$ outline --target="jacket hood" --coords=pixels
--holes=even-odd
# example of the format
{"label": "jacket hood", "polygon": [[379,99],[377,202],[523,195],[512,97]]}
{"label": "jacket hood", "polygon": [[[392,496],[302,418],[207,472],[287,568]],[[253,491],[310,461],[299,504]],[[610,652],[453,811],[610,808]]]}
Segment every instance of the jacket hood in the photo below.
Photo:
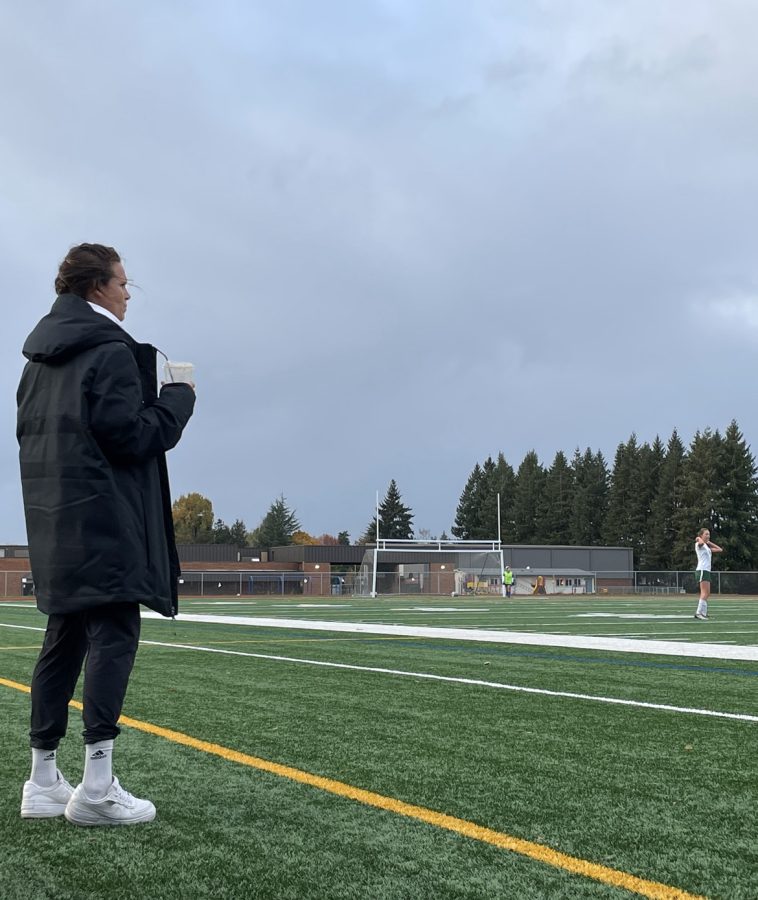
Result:
{"label": "jacket hood", "polygon": [[62,362],[98,345],[119,340],[134,349],[135,341],[126,331],[108,318],[94,311],[83,298],[73,294],[59,295],[49,313],[43,317],[26,339],[21,353],[31,362],[54,363]]}

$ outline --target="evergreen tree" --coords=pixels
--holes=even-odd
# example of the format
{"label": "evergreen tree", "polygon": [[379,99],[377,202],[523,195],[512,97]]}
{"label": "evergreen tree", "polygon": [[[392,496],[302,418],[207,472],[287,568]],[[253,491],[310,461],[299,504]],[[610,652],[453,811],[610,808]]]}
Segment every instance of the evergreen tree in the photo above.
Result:
{"label": "evergreen tree", "polygon": [[674,546],[676,538],[675,523],[683,502],[684,469],[686,457],[685,448],[675,428],[667,444],[664,458],[660,468],[660,475],[656,492],[651,505],[651,519],[647,534],[646,547],[646,568],[650,570],[666,570],[674,567]]}
{"label": "evergreen tree", "polygon": [[636,435],[632,434],[627,443],[618,444],[608,492],[608,508],[603,527],[603,539],[606,544],[616,546],[633,547],[635,542],[634,528],[632,522],[633,498],[636,488],[635,479],[638,462],[638,451]]}
{"label": "evergreen tree", "polygon": [[649,569],[648,546],[650,530],[653,518],[653,505],[658,492],[665,452],[662,441],[657,435],[652,445],[645,443],[639,450],[634,477],[635,489],[632,494],[630,520],[633,537],[636,565],[637,569]]}
{"label": "evergreen tree", "polygon": [[230,529],[219,517],[213,525],[212,534],[212,543],[219,544],[227,544],[232,543],[230,539]]}
{"label": "evergreen tree", "polygon": [[577,448],[572,461],[575,487],[572,515],[572,542],[579,545],[595,545],[601,543],[601,539],[607,506],[608,490],[608,470],[602,453],[593,454],[588,447],[583,455]]}
{"label": "evergreen tree", "polygon": [[538,516],[540,512],[543,500],[543,490],[545,478],[545,472],[535,451],[531,450],[525,455],[516,475],[516,484],[514,508],[516,539],[517,543],[538,543],[541,539],[538,528]]}
{"label": "evergreen tree", "polygon": [[[379,515],[380,539],[412,539],[414,534],[412,524],[413,514],[411,508],[402,503],[402,499],[394,479],[390,483],[386,494],[379,508]],[[377,537],[376,532],[376,519],[372,518],[361,540],[362,543],[375,542]]]}
{"label": "evergreen tree", "polygon": [[591,452],[588,447],[583,455],[577,446],[572,462],[575,488],[572,512],[572,543],[580,545],[590,543],[589,538],[591,530],[592,511],[590,507],[588,487],[589,471],[592,460]]}
{"label": "evergreen tree", "polygon": [[481,466],[481,475],[480,488],[478,494],[478,505],[477,524],[471,535],[472,539],[485,540],[498,540],[498,518],[497,495],[498,491],[495,479],[496,471],[496,466],[490,455]]}
{"label": "evergreen tree", "polygon": [[603,539],[606,544],[628,547],[633,550],[635,566],[639,568],[646,551],[648,540],[647,530],[651,521],[652,504],[656,494],[664,452],[662,444],[657,437],[653,448],[646,443],[638,447],[636,435],[632,434],[627,443],[618,445],[608,493],[608,509],[603,530]]}
{"label": "evergreen tree", "polygon": [[292,543],[293,534],[300,529],[300,524],[296,517],[295,512],[287,506],[284,496],[282,495],[273,502],[268,512],[255,532],[256,545],[262,549],[270,550],[274,546],[286,546]]}
{"label": "evergreen tree", "polygon": [[722,446],[722,475],[719,502],[719,530],[716,542],[726,551],[719,558],[719,568],[734,571],[743,571],[755,568],[758,545],[758,483],[755,460],[735,420],[731,421],[724,435]]}
{"label": "evergreen tree", "polygon": [[560,450],[546,472],[533,450],[526,455],[515,475],[501,451],[495,463],[489,456],[483,464],[476,463],[460,497],[451,534],[458,539],[490,539],[497,534],[498,507],[496,495],[500,494],[500,539],[504,542],[594,545],[604,543],[632,548],[636,568],[648,571],[692,568],[694,533],[706,525],[725,550],[721,567],[726,570],[749,570],[758,564],[758,465],[735,420],[723,435],[709,427],[697,432],[687,450],[675,429],[665,446],[658,435],[652,443],[638,444],[635,433],[617,448],[611,473],[601,452],[576,450],[570,464]]}
{"label": "evergreen tree", "polygon": [[546,472],[541,507],[538,514],[538,530],[544,542],[550,544],[567,544],[571,542],[571,524],[574,490],[574,474],[563,452],[558,450],[551,466]]}
{"label": "evergreen tree", "polygon": [[455,523],[451,530],[454,537],[460,539],[474,539],[478,537],[479,525],[480,493],[482,489],[482,481],[483,475],[481,467],[477,461],[469,477],[459,500],[455,518]]}
{"label": "evergreen tree", "polygon": [[[504,454],[500,451],[491,478],[491,493],[494,497],[495,505],[497,501],[497,494],[500,494],[500,532],[499,539],[504,542],[511,543],[515,542],[516,531],[515,520],[515,506],[516,478],[513,468],[506,460]],[[494,528],[490,533],[494,535],[498,529]]]}
{"label": "evergreen tree", "polygon": [[230,544],[240,546],[244,546],[247,542],[247,530],[245,524],[239,519],[234,522],[232,527],[227,526],[221,518],[218,518],[213,525],[211,537],[211,542],[217,544]]}
{"label": "evergreen tree", "polygon": [[230,543],[240,546],[245,546],[247,543],[247,530],[244,521],[237,519],[229,529]]}
{"label": "evergreen tree", "polygon": [[695,537],[700,528],[707,527],[712,531],[714,540],[718,543],[720,520],[719,506],[723,464],[723,440],[718,430],[714,432],[708,427],[703,432],[697,431],[693,439],[683,468],[682,501],[673,518],[675,533],[672,564],[675,569],[694,569],[695,559],[693,548]]}
{"label": "evergreen tree", "polygon": [[338,544],[343,545],[350,545],[349,532],[347,531],[340,531],[337,536],[337,540]]}

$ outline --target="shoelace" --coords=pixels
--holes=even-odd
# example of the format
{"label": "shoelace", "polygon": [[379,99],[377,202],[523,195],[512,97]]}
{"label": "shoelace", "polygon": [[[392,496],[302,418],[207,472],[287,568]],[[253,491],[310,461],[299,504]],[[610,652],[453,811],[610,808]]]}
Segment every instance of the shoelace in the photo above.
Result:
{"label": "shoelace", "polygon": [[129,792],[122,788],[118,782],[115,779],[111,789],[115,795],[111,799],[122,804],[128,808],[132,808],[134,805],[134,797]]}

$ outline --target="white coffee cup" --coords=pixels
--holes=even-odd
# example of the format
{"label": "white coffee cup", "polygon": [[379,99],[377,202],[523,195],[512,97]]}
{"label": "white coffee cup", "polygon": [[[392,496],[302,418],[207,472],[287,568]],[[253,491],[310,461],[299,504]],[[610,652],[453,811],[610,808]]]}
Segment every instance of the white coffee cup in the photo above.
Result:
{"label": "white coffee cup", "polygon": [[165,383],[183,383],[194,384],[194,365],[187,362],[182,362],[166,361],[163,366]]}

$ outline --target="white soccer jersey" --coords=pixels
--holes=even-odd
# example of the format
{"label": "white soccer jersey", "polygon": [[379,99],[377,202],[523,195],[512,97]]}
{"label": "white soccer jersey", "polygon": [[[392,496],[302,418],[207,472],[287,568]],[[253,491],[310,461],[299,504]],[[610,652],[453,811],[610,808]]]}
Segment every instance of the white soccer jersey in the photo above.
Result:
{"label": "white soccer jersey", "polygon": [[702,571],[711,571],[712,555],[711,548],[706,544],[700,544],[696,543],[695,547],[698,561],[697,570]]}

